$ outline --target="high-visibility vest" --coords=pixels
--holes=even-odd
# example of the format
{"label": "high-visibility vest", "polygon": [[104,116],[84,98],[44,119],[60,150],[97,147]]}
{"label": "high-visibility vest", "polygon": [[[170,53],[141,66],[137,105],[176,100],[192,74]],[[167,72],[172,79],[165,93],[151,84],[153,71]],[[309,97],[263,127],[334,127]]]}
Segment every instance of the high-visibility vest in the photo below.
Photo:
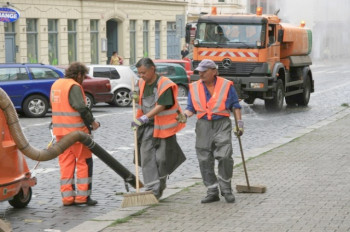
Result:
{"label": "high-visibility vest", "polygon": [[[174,105],[170,108],[163,111],[154,116],[154,128],[153,137],[160,138],[166,138],[176,134],[180,130],[185,127],[185,123],[179,123],[176,119],[177,111],[183,112],[182,111],[178,103],[177,98],[178,89],[177,85],[168,78],[163,76],[161,76],[158,81],[157,85],[156,100],[169,88],[172,88],[173,97],[174,101]],[[142,104],[142,98],[145,86],[145,82],[141,77],[138,82],[140,91],[139,106],[143,105]],[[144,114],[140,106],[137,112],[137,117],[140,117]]]}
{"label": "high-visibility vest", "polygon": [[72,79],[62,78],[55,81],[51,88],[51,92],[50,97],[52,112],[53,134],[59,136],[65,135],[73,131],[79,130],[88,133],[88,130],[83,121],[78,111],[71,107],[69,103],[69,92],[73,85],[77,85],[81,88],[82,94],[85,101],[85,95],[81,85]]}
{"label": "high-visibility vest", "polygon": [[204,85],[201,79],[189,85],[189,89],[193,105],[197,113],[197,118],[199,119],[207,114],[208,120],[211,120],[213,114],[230,117],[230,111],[226,109],[225,104],[228,94],[230,87],[234,84],[228,80],[221,77],[217,77],[216,83],[214,88],[214,92],[208,102],[207,102],[205,94]]}

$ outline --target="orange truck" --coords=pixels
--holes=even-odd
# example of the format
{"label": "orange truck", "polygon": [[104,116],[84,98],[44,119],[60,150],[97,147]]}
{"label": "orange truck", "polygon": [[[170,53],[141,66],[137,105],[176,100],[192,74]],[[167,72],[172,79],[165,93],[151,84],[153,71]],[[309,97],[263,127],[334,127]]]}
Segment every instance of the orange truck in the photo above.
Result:
{"label": "orange truck", "polygon": [[[239,14],[217,15],[214,7],[211,14],[203,15],[198,19],[196,33],[193,44],[193,67],[196,68],[202,59],[211,59],[217,64],[219,76],[232,80],[240,98],[249,104],[253,104],[256,98],[264,99],[266,110],[281,110],[285,100],[287,105],[297,105],[306,106],[309,102],[311,92],[314,92],[314,83],[310,66],[312,62],[310,56],[312,44],[312,31],[304,27],[306,23],[296,26],[282,23],[277,14],[269,15],[262,14],[262,8],[258,7],[256,14]],[[191,81],[199,80],[199,74],[191,75]]]}

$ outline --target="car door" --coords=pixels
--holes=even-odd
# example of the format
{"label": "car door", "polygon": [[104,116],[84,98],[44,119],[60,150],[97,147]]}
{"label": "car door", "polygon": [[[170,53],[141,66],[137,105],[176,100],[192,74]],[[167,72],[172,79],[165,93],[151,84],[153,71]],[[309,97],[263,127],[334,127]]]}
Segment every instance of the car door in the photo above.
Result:
{"label": "car door", "polygon": [[27,95],[34,93],[39,93],[45,96],[46,96],[49,100],[51,87],[54,82],[63,75],[61,75],[52,69],[48,67],[28,67],[30,78],[33,80],[26,85],[27,91]]}

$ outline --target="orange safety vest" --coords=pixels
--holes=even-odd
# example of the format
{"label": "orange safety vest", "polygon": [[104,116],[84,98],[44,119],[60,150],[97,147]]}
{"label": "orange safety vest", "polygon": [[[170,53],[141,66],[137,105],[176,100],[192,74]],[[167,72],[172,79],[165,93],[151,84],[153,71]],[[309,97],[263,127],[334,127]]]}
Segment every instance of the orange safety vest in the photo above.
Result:
{"label": "orange safety vest", "polygon": [[227,98],[230,87],[234,84],[230,81],[221,77],[217,77],[216,83],[214,89],[213,94],[207,103],[205,94],[204,85],[201,79],[189,85],[189,88],[194,108],[197,112],[197,118],[199,119],[207,114],[208,120],[211,120],[213,114],[230,117],[230,111],[226,109],[225,103]]}
{"label": "orange safety vest", "polygon": [[88,129],[85,125],[78,111],[71,107],[69,103],[69,92],[73,85],[78,85],[81,89],[85,101],[85,95],[81,85],[76,82],[75,80],[66,78],[62,78],[55,81],[51,88],[51,92],[50,97],[52,112],[53,134],[57,136],[62,136],[67,134],[73,131],[79,130],[88,133]]}
{"label": "orange safety vest", "polygon": [[[177,112],[178,111],[182,112],[177,100],[176,101],[178,90],[177,85],[168,78],[163,76],[161,76],[158,81],[157,86],[156,99],[158,99],[167,89],[171,87],[173,94],[173,98],[175,102],[172,107],[161,112],[154,116],[154,129],[153,136],[157,138],[166,138],[176,134],[176,133],[186,126],[184,123],[180,123],[176,120]],[[143,105],[142,104],[142,98],[145,86],[145,82],[141,77],[138,82],[139,88],[140,89],[139,106]],[[139,108],[137,112],[137,118],[141,117],[144,114],[140,108]]]}

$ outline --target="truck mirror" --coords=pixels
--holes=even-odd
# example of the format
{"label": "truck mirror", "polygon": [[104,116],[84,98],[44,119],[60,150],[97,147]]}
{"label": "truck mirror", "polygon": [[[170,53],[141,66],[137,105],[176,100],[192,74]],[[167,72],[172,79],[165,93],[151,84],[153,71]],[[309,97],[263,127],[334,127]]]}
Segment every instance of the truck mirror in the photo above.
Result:
{"label": "truck mirror", "polygon": [[278,42],[282,42],[283,40],[284,30],[280,29],[279,31],[278,29]]}

